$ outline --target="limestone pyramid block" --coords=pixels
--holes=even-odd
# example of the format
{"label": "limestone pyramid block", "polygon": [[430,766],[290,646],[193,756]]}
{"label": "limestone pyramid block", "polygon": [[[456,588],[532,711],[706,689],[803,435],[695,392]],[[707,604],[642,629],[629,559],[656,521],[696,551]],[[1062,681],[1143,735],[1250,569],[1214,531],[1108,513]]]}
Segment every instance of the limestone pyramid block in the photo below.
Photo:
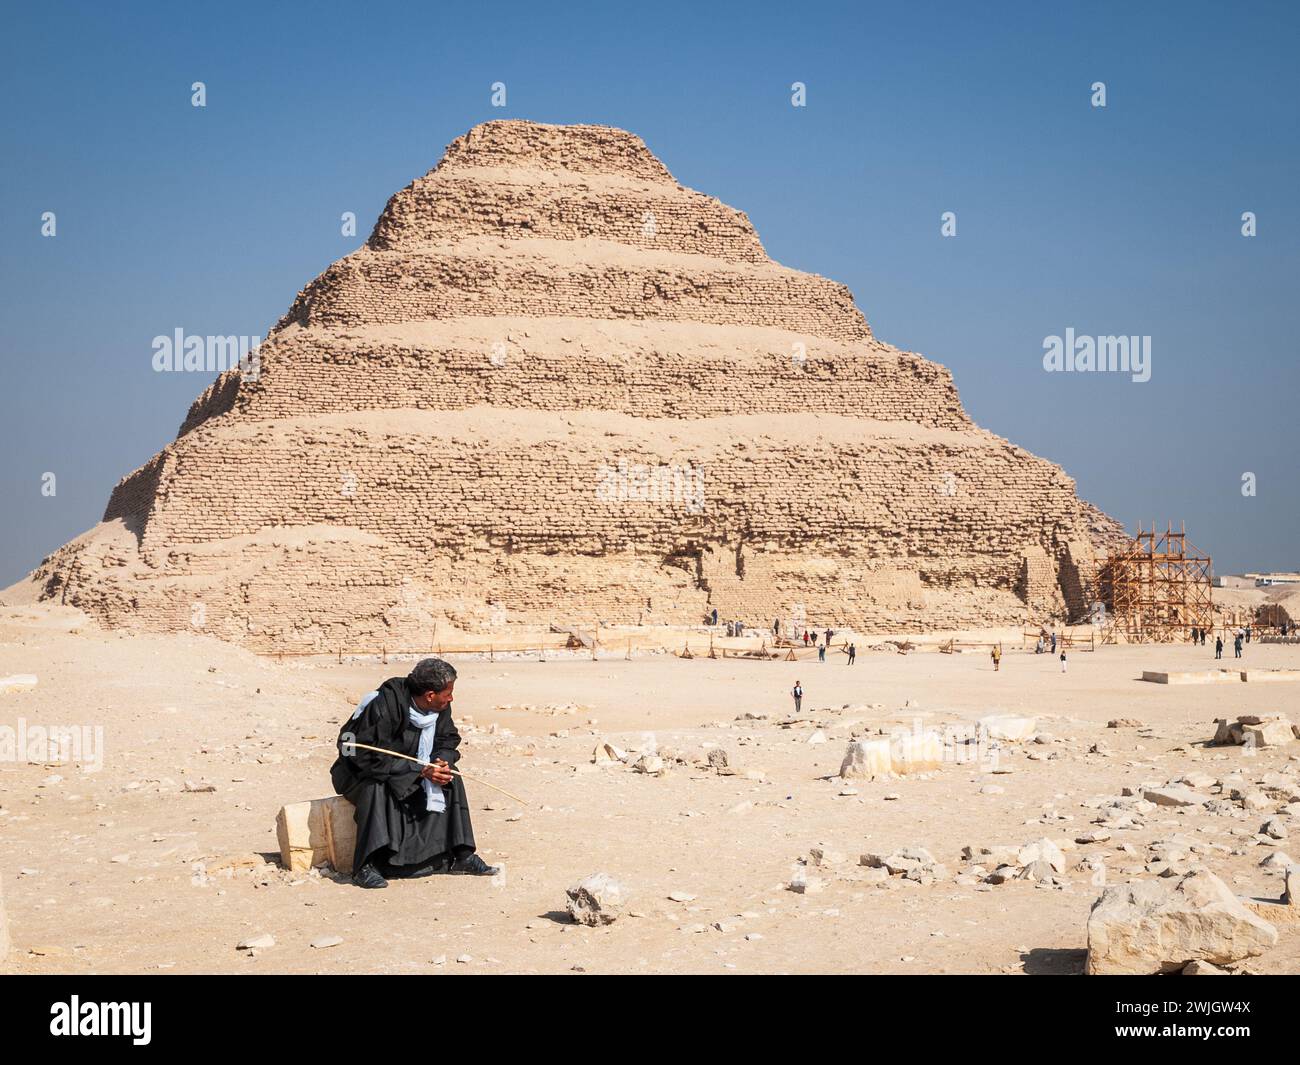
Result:
{"label": "limestone pyramid block", "polygon": [[341,874],[352,873],[356,838],[355,807],[341,795],[289,804],[281,808],[275,821],[282,865],[293,872],[305,872],[326,863]]}

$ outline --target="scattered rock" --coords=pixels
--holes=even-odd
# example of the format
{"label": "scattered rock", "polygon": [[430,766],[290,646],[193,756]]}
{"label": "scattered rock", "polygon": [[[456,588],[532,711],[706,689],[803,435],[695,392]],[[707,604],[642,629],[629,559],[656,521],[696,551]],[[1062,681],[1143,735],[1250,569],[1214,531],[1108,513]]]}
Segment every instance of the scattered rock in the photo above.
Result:
{"label": "scattered rock", "polygon": [[1159,788],[1149,788],[1142,793],[1144,799],[1157,805],[1178,807],[1185,806],[1198,806],[1210,801],[1211,796],[1201,794],[1183,786],[1173,785]]}
{"label": "scattered rock", "polygon": [[38,685],[38,675],[28,674],[15,674],[0,678],[0,694],[31,690]]}
{"label": "scattered rock", "polygon": [[900,875],[923,866],[933,866],[937,864],[932,854],[923,848],[917,847],[906,847],[886,855],[874,853],[865,853],[860,856],[860,865],[870,868],[883,868],[891,875]]}
{"label": "scattered rock", "polygon": [[601,741],[594,750],[590,761],[594,764],[610,764],[622,762],[627,758],[627,752],[607,741]]}
{"label": "scattered rock", "polygon": [[251,950],[268,949],[275,946],[275,938],[269,934],[262,934],[241,940],[237,945],[237,950]]}
{"label": "scattered rock", "polygon": [[625,901],[623,888],[614,878],[604,873],[597,873],[587,877],[574,886],[567,889],[568,902],[567,909],[570,916],[575,922],[590,926],[598,926],[613,923],[620,914]]}
{"label": "scattered rock", "polygon": [[325,949],[336,946],[341,945],[344,941],[341,936],[333,935],[326,935],[315,939],[310,942],[311,947],[317,949]]}
{"label": "scattered rock", "polygon": [[1007,742],[1022,742],[1029,739],[1035,732],[1037,725],[1036,718],[1009,715],[992,715],[980,718],[978,723],[991,739]]}
{"label": "scattered rock", "polygon": [[1028,867],[1038,862],[1043,862],[1055,873],[1065,872],[1066,861],[1060,847],[1050,839],[1043,838],[1023,845],[1017,853],[1017,863],[1023,867]]}
{"label": "scattered rock", "polygon": [[1264,822],[1260,829],[1261,833],[1268,836],[1273,839],[1280,840],[1287,838],[1287,829],[1283,819],[1279,817],[1273,817]]}
{"label": "scattered rock", "polygon": [[1214,965],[1209,962],[1201,960],[1194,960],[1183,967],[1180,974],[1186,976],[1193,975],[1230,975],[1227,971]]}
{"label": "scattered rock", "polygon": [[809,876],[804,867],[799,867],[793,875],[788,885],[788,889],[794,893],[805,894],[820,893],[824,888],[824,882],[816,876]]}
{"label": "scattered rock", "polygon": [[816,845],[809,850],[809,864],[820,867],[828,867],[844,864],[847,860],[846,854],[823,845]]}
{"label": "scattered rock", "polygon": [[1231,794],[1233,799],[1238,801],[1244,810],[1263,810],[1272,806],[1273,802],[1265,792],[1257,788],[1250,788],[1245,790],[1233,789]]}
{"label": "scattered rock", "polygon": [[1055,878],[1056,873],[1063,871],[1055,869],[1047,860],[1039,859],[1025,865],[1017,875],[1017,879],[1028,880],[1032,882],[1052,882]]}

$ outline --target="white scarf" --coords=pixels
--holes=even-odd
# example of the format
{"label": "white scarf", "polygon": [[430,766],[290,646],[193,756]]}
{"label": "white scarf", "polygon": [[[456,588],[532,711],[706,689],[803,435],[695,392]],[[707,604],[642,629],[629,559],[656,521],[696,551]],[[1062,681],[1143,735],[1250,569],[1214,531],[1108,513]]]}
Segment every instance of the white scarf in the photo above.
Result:
{"label": "white scarf", "polygon": [[[436,711],[426,714],[419,712],[413,704],[408,713],[410,722],[421,731],[418,747],[417,756],[422,762],[429,762],[432,753],[437,721],[440,714]],[[446,805],[445,798],[440,786],[426,778],[422,778],[421,782],[426,795],[427,811],[436,812],[444,812]]]}
{"label": "white scarf", "polygon": [[[409,719],[421,732],[417,755],[422,761],[429,762],[432,751],[438,712],[422,714],[412,705],[409,709]],[[426,796],[426,810],[434,812],[445,812],[445,798],[440,787],[435,787],[432,781],[421,779]],[[364,710],[378,695],[378,691],[367,692],[358,704],[352,716],[352,720],[356,720]]]}

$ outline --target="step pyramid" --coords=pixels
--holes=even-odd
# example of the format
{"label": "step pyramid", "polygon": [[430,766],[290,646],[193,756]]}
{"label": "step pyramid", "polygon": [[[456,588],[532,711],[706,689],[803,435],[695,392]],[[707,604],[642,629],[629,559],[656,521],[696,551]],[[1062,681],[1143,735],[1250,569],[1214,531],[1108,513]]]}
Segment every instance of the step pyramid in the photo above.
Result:
{"label": "step pyramid", "polygon": [[435,169],[392,196],[364,246],[332,265],[301,292],[246,368],[225,372],[194,402],[174,441],[115,487],[101,523],[45,560],[29,579],[37,595],[81,607],[109,626],[162,631],[198,629],[263,650],[428,646],[434,626],[483,634],[544,624],[699,624],[709,613],[769,628],[774,618],[874,631],[919,631],[1019,623],[1029,617],[1082,609],[1097,550],[1124,536],[1119,525],[1083,501],[1063,470],[972,424],[945,367],[877,340],[846,286],[772,262],[746,214],[679,184],[639,138],[617,128],[493,120],[454,140]]}

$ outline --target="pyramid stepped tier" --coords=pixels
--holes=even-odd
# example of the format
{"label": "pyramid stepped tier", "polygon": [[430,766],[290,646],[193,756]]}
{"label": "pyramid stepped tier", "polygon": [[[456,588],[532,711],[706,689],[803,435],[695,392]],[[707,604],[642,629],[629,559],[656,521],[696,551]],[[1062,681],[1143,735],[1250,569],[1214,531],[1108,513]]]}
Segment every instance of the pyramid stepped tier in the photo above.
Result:
{"label": "pyramid stepped tier", "polygon": [[604,239],[644,249],[696,254],[726,261],[768,263],[767,257],[748,217],[714,199],[670,185],[651,185],[614,178],[570,177],[561,180],[545,172],[480,170],[445,176],[440,171],[419,180],[393,198],[377,224],[368,248],[383,251],[419,250],[424,245],[449,245],[471,236],[517,239]]}
{"label": "pyramid stepped tier", "polygon": [[181,432],[229,412],[257,420],[363,409],[505,407],[612,410],[644,417],[709,418],[727,414],[821,412],[958,429],[971,427],[946,368],[873,340],[848,343],[768,328],[667,323],[493,317],[331,329],[284,328],[259,349],[260,371],[256,380],[242,380],[237,371],[226,375],[195,402]]}
{"label": "pyramid stepped tier", "polygon": [[1087,604],[1092,553],[1122,533],[1117,524],[1081,500],[1060,468],[972,425],[943,366],[876,340],[844,286],[772,263],[745,214],[680,185],[635,135],[603,127],[490,122],[454,141],[438,167],[392,197],[364,246],[329,268],[302,292],[259,350],[255,373],[225,372],[193,404],[176,440],[115,488],[101,524],[46,559],[31,578],[40,595],[82,607],[112,626],[163,630],[194,627],[266,650],[425,646],[435,625],[495,634],[516,624],[697,623],[711,610],[761,626],[792,615],[865,632],[1005,626]]}
{"label": "pyramid stepped tier", "polygon": [[475,236],[451,248],[426,247],[410,252],[359,251],[331,266],[300,295],[280,325],[325,326],[396,323],[476,315],[574,316],[596,319],[631,319],[769,326],[844,340],[867,338],[871,334],[848,289],[826,279],[770,264],[729,263],[686,253],[638,250],[612,241],[588,239],[567,242],[550,239],[499,241]]}

